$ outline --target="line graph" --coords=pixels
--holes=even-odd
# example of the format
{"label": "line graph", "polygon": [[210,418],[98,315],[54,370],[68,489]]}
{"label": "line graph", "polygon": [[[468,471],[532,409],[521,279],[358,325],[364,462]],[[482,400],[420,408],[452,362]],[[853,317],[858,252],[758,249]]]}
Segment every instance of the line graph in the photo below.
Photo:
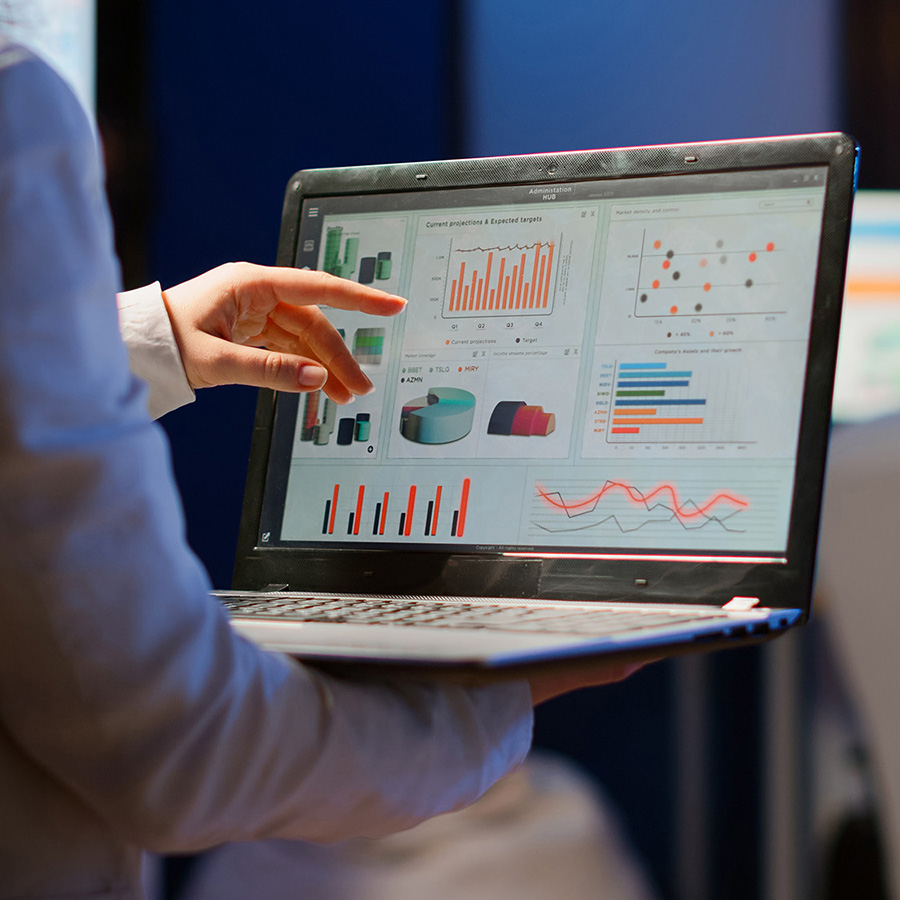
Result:
{"label": "line graph", "polygon": [[[687,530],[718,526],[727,531],[742,532],[730,522],[733,518],[752,505],[746,497],[732,491],[716,491],[699,502],[692,499],[682,499],[679,490],[674,484],[662,482],[646,492],[625,481],[607,480],[598,489],[584,497],[566,500],[560,490],[549,490],[536,482],[535,491],[545,507],[557,514],[554,518],[559,522],[559,514],[564,515],[568,522],[556,525],[553,521],[534,521],[535,526],[543,531],[559,533],[610,525],[624,534],[644,529],[653,524],[673,524]],[[585,522],[577,522],[573,528],[569,523],[586,517],[594,517]]]}
{"label": "line graph", "polygon": [[790,464],[748,466],[739,461],[693,463],[676,461],[663,465],[658,461],[636,462],[617,461],[613,467],[585,467],[581,472],[548,467],[533,472],[530,503],[526,508],[528,538],[534,542],[579,549],[611,548],[638,551],[649,550],[732,551],[742,553],[784,551],[794,475]]}

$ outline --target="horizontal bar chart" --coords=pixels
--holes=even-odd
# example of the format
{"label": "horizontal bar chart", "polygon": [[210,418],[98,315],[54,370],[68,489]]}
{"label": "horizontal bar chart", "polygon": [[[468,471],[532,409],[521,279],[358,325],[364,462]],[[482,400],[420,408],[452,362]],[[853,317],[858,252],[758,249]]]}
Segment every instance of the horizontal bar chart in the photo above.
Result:
{"label": "horizontal bar chart", "polygon": [[705,425],[705,417],[698,414],[708,401],[705,397],[685,396],[681,389],[690,389],[694,374],[692,370],[670,369],[665,362],[619,363],[613,385],[609,434],[611,440],[671,440],[684,439],[692,427]]}

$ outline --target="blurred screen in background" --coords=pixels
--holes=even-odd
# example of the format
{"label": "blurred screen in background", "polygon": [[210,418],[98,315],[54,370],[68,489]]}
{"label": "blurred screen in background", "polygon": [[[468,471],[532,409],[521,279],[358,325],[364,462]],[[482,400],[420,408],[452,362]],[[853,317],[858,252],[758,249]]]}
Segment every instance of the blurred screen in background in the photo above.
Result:
{"label": "blurred screen in background", "polygon": [[858,192],[854,208],[833,408],[835,422],[861,421],[900,411],[900,191],[865,190]]}

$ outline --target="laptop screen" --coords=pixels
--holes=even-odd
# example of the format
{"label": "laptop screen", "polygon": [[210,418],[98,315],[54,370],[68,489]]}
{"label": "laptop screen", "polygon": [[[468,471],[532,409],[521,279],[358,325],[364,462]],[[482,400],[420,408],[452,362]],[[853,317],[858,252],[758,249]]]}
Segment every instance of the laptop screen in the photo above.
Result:
{"label": "laptop screen", "polygon": [[347,548],[475,554],[567,554],[597,557],[690,558],[780,563],[786,560],[828,168],[817,165],[785,168],[305,198],[301,208],[295,262],[408,297],[406,312],[391,320],[329,309],[328,315],[377,390],[340,407],[321,393],[277,396],[257,543],[259,547]]}

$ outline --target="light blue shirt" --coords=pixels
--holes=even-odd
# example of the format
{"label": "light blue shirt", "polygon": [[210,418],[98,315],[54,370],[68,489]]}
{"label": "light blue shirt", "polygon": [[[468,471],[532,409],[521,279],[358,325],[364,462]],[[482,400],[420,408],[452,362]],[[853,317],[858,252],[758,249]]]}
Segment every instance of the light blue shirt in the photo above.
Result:
{"label": "light blue shirt", "polygon": [[0,38],[0,897],[138,898],[141,850],[190,851],[227,841],[277,837],[327,841],[404,829],[435,813],[464,805],[521,762],[530,743],[531,715],[527,684],[474,688],[342,683],[236,637],[220,607],[208,597],[207,575],[185,545],[181,513],[163,434],[147,414],[147,387],[131,374],[114,304],[118,275],[94,132],[69,90],[46,65]]}

